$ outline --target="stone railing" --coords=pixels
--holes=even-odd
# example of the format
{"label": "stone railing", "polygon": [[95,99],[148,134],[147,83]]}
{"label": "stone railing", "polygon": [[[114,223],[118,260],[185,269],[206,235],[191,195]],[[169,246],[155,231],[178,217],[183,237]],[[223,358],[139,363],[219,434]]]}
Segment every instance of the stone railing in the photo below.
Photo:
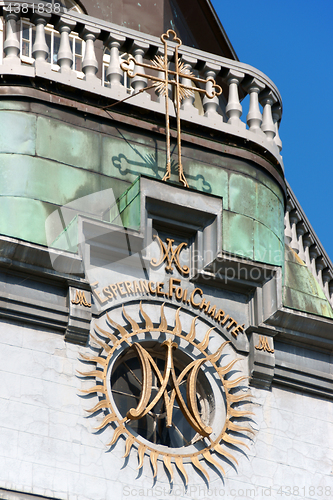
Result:
{"label": "stone railing", "polygon": [[[117,101],[129,96],[130,91],[134,94],[127,102],[138,107],[148,108],[156,112],[164,113],[164,100],[142,90],[147,84],[147,79],[142,77],[134,77],[129,85],[124,83],[123,73],[120,66],[120,58],[122,54],[132,54],[138,63],[161,53],[163,46],[160,39],[75,12],[53,11],[49,14],[36,4],[28,1],[20,4],[26,6],[13,12],[13,6],[21,3],[11,4],[11,12],[6,7],[7,2],[0,2],[0,10],[3,15],[5,39],[3,43],[4,55],[0,70],[1,75],[15,75],[42,78],[100,95]],[[227,101],[222,97],[210,99],[203,97],[201,115],[195,106],[194,99],[190,98],[184,100],[181,111],[181,118],[243,139],[251,150],[253,143],[262,147],[264,154],[268,151],[275,157],[276,164],[283,168],[281,153],[282,145],[278,132],[282,111],[282,103],[280,95],[274,84],[262,73],[249,65],[181,45],[179,54],[188,69],[192,70],[204,78],[217,78],[226,91]],[[30,65],[26,63],[20,52],[21,43],[20,18],[25,18],[35,26],[35,38],[32,44]],[[81,76],[73,68],[73,56],[70,41],[70,37],[73,32],[77,33],[85,43],[85,49],[83,55]],[[45,34],[50,25],[55,29],[60,40],[60,44],[56,59],[57,67],[47,62],[49,51]],[[95,51],[96,45],[103,46],[110,56],[106,74],[106,86],[103,79],[101,68],[102,61],[98,62]],[[249,95],[246,120],[242,121],[243,110],[239,97]],[[210,90],[211,80],[208,80],[206,91]]]}
{"label": "stone railing", "polygon": [[321,287],[333,308],[333,265],[321,244],[312,227],[304,213],[299,203],[289,185],[287,187],[287,203],[285,217],[285,241],[299,256],[311,271],[313,275]]}

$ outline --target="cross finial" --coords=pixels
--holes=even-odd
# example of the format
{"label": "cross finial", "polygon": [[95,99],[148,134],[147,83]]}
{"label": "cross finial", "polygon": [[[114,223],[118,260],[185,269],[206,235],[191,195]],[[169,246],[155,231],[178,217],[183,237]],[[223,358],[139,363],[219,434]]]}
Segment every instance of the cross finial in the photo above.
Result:
{"label": "cross finial", "polygon": [[[181,157],[181,138],[180,115],[180,104],[183,99],[194,95],[194,92],[203,93],[206,97],[211,99],[222,94],[222,88],[217,84],[213,78],[202,79],[193,75],[179,57],[178,50],[182,43],[174,30],[170,29],[160,37],[163,44],[163,56],[157,55],[149,64],[138,62],[131,54],[126,61],[122,62],[121,67],[132,79],[136,76],[145,77],[154,83],[149,87],[154,87],[159,94],[165,96],[166,132],[166,149],[167,153],[166,164],[166,171],[163,180],[166,181],[170,178],[171,172],[170,124],[169,115],[169,107],[168,86],[172,85],[174,92],[174,103],[177,122],[178,169],[179,173],[179,180],[185,187],[189,187],[183,169]],[[168,42],[173,42],[175,69],[173,70],[169,69],[168,54]],[[163,77],[144,74],[137,71],[138,66],[163,73]],[[203,89],[195,84],[201,84],[205,85],[211,81],[211,93],[207,92],[207,88]],[[183,84],[180,80],[181,77],[194,83],[194,86]],[[134,63],[134,70],[131,64]]]}

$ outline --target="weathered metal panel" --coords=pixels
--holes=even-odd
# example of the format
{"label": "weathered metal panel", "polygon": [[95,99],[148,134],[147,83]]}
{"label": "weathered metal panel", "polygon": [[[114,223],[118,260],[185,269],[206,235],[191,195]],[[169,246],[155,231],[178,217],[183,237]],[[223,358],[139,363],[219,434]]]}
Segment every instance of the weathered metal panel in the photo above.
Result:
{"label": "weathered metal panel", "polygon": [[321,298],[315,297],[291,288],[284,287],[283,302],[286,307],[300,311],[318,315],[323,316],[330,318],[333,318],[333,314],[332,309],[329,303],[326,298]]}
{"label": "weathered metal panel", "polygon": [[[20,135],[30,137],[37,133],[36,150],[38,157],[4,155],[2,159],[2,195],[30,198],[42,202],[34,215],[29,208],[33,224],[22,224],[16,219],[27,220],[27,215],[14,208],[11,223],[16,237],[45,244],[44,226],[47,215],[58,206],[64,205],[74,200],[107,188],[113,188],[116,199],[120,197],[126,187],[141,174],[161,180],[165,171],[165,141],[160,135],[123,125],[87,120],[77,113],[54,108],[48,109],[43,105],[34,103],[34,113],[29,114],[12,111],[2,111],[6,113],[14,113],[20,117],[22,125]],[[185,142],[182,149],[184,170],[191,188],[223,198],[224,212],[224,250],[238,255],[268,263],[282,265],[283,259],[276,260],[276,254],[280,252],[283,241],[283,194],[270,177],[250,162],[194,145],[190,145]],[[121,219],[126,226],[139,228],[138,210],[127,200]],[[173,148],[173,163],[171,181],[177,183],[178,175],[176,159],[177,151]],[[10,225],[2,219],[2,233],[11,235]],[[26,134],[26,115],[32,124],[36,124],[36,116],[37,112],[37,129],[32,127]],[[19,202],[16,207],[26,204],[32,207],[37,201],[30,203]],[[11,207],[16,206],[12,198]],[[263,224],[255,224],[256,219]]]}
{"label": "weathered metal panel", "polygon": [[256,192],[257,196],[256,203],[256,219],[267,226],[283,243],[284,239],[284,205],[272,191],[262,184],[258,183]]}
{"label": "weathered metal panel", "polygon": [[231,212],[225,211],[223,214],[223,249],[234,254],[253,259],[254,257],[254,222],[252,218]]}
{"label": "weathered metal panel", "polygon": [[284,306],[300,311],[324,316],[329,318],[333,318],[333,311],[321,288],[309,269],[291,249],[286,248],[285,274],[284,281],[283,302]]}
{"label": "weathered metal panel", "polygon": [[256,214],[256,197],[257,183],[255,179],[240,174],[230,173],[229,202],[229,206],[231,211],[254,218]]}
{"label": "weathered metal panel", "polygon": [[13,111],[6,111],[2,110],[0,113],[0,152],[7,153],[26,154],[31,155],[35,155],[36,139],[36,116],[31,114]]}
{"label": "weathered metal panel", "polygon": [[33,199],[11,196],[13,197],[0,196],[0,233],[9,236],[32,242],[38,243],[46,245],[45,230],[45,220],[57,207],[56,205]]}
{"label": "weathered metal panel", "polygon": [[82,169],[74,168],[68,165],[30,156],[16,155],[0,155],[2,183],[1,188],[1,194],[4,196],[12,196],[30,198],[47,202],[59,205],[65,204],[73,200],[87,195],[94,192],[112,187],[114,181],[110,177],[102,176],[93,172]]}
{"label": "weathered metal panel", "polygon": [[257,221],[254,221],[254,260],[282,267],[284,263],[284,245],[272,231],[266,226]]}
{"label": "weathered metal panel", "polygon": [[66,124],[50,119],[42,117],[38,117],[37,122],[37,139],[36,150],[37,156],[57,161],[65,164],[100,172],[100,165],[101,139],[100,135],[84,128],[83,126],[79,128],[70,127]]}

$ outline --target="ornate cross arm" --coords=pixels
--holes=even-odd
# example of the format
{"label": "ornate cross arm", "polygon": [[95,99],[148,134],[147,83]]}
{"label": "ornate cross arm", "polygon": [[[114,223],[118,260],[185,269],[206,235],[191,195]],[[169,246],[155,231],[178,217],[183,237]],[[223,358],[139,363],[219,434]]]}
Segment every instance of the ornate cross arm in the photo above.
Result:
{"label": "ornate cross arm", "polygon": [[[157,83],[154,84],[155,87],[161,87],[161,91],[160,93],[164,95],[165,91],[165,79],[137,71],[134,71],[134,68],[140,66],[149,69],[154,69],[160,72],[167,72],[169,76],[172,75],[180,75],[189,79],[195,83],[202,84],[212,83],[212,93],[209,92],[204,88],[190,86],[180,83],[181,89],[187,89],[192,93],[195,91],[206,95],[206,97],[211,99],[222,94],[222,90],[221,88],[212,77],[205,79],[195,76],[191,73],[186,73],[184,69],[185,65],[180,62],[181,69],[177,72],[164,67],[162,56],[156,56],[152,63],[154,66],[144,63],[138,63],[134,56],[130,55],[127,60],[121,63],[121,69],[128,74],[129,78],[142,77]],[[168,85],[177,83],[177,79],[168,79]]]}

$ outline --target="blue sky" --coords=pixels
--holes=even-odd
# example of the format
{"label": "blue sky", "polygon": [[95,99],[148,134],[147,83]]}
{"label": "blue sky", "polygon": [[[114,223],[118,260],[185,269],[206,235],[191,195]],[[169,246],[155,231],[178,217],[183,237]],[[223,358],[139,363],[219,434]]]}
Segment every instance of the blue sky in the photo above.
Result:
{"label": "blue sky", "polygon": [[283,102],[283,112],[280,134],[283,144],[282,154],[284,161],[286,177],[318,237],[332,261],[333,259],[333,161],[332,157],[333,131],[333,0],[304,1],[300,2],[281,0],[275,2],[264,0],[228,2],[224,0],[211,0],[214,7],[240,60],[257,68],[266,74],[279,89]]}

